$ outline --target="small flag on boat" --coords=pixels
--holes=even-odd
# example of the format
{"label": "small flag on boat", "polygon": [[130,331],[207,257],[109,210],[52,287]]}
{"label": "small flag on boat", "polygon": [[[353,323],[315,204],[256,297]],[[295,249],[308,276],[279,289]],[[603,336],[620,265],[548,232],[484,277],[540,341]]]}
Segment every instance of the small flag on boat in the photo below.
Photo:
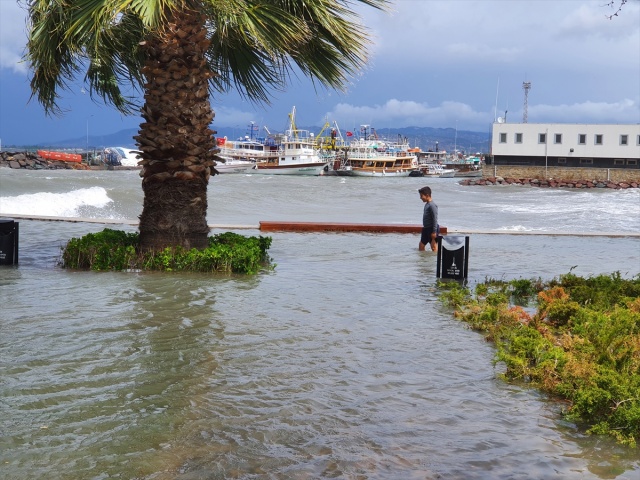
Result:
{"label": "small flag on boat", "polygon": [[347,137],[349,137],[353,136],[353,132],[349,131],[347,131],[346,134]]}

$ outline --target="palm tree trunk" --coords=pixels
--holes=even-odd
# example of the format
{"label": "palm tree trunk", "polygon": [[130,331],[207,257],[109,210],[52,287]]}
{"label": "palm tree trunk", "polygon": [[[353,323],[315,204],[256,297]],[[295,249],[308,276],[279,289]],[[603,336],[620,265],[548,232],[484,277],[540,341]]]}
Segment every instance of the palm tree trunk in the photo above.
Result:
{"label": "palm tree trunk", "polygon": [[214,165],[215,132],[209,128],[214,116],[209,101],[208,79],[211,75],[206,63],[205,53],[209,43],[203,17],[197,12],[185,10],[173,12],[172,17],[162,32],[147,39],[143,46],[148,56],[143,72],[146,79],[142,115],[144,119],[136,139],[141,154],[144,200],[139,223],[141,250],[158,250],[170,246],[201,249],[206,247],[209,229],[206,222],[208,181]]}

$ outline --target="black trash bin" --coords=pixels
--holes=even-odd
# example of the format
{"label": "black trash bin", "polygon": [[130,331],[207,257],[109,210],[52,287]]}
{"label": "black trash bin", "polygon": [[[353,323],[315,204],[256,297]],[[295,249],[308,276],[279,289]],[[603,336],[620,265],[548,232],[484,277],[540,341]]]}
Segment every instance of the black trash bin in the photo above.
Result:
{"label": "black trash bin", "polygon": [[469,236],[448,236],[438,238],[437,276],[437,278],[448,278],[460,280],[467,278],[468,270],[469,244]]}
{"label": "black trash bin", "polygon": [[19,223],[11,219],[4,219],[0,218],[0,265],[13,265],[18,263]]}

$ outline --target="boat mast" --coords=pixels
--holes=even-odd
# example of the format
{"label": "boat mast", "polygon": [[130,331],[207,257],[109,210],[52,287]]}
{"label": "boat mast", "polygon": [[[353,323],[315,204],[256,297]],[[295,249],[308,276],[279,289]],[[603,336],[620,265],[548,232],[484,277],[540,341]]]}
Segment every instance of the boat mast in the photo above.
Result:
{"label": "boat mast", "polygon": [[249,134],[249,140],[253,141],[253,140],[257,139],[257,136],[259,128],[252,120],[248,126]]}
{"label": "boat mast", "polygon": [[454,140],[454,159],[458,160],[457,159],[457,120],[456,123]]}

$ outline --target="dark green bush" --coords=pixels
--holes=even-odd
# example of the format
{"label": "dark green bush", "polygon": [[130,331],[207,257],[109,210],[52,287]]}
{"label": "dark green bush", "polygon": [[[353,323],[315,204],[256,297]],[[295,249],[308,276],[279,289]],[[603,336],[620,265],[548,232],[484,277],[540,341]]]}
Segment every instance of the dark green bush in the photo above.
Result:
{"label": "dark green bush", "polygon": [[476,288],[474,298],[466,289],[464,295],[450,290],[442,293],[441,299],[455,310],[454,315],[468,323],[472,328],[484,332],[487,339],[495,342],[497,349],[495,360],[507,366],[503,376],[509,380],[524,381],[554,396],[567,400],[570,405],[566,412],[567,419],[587,424],[589,433],[610,435],[622,443],[635,446],[640,436],[640,275],[628,280],[616,274],[585,278],[569,274],[544,284],[538,281],[534,288],[538,292],[536,314],[531,314],[521,307],[513,305],[514,295],[508,301],[505,291],[529,293],[529,287],[522,281],[503,282],[500,286],[494,279]]}
{"label": "dark green bush", "polygon": [[101,232],[88,234],[80,238],[72,238],[63,249],[60,265],[65,268],[78,269],[88,269],[97,271],[110,270],[125,270],[134,267],[137,258],[136,249],[140,235],[136,233],[129,233],[109,229],[105,229]]}
{"label": "dark green bush", "polygon": [[142,270],[216,272],[254,274],[269,263],[268,250],[273,240],[269,237],[247,237],[230,232],[212,236],[208,240],[208,247],[203,250],[192,249],[188,250],[181,247],[167,248],[158,252],[138,252],[139,234],[106,229],[101,232],[71,239],[63,249],[60,264],[64,268],[103,271],[113,270],[117,271],[133,269]]}

